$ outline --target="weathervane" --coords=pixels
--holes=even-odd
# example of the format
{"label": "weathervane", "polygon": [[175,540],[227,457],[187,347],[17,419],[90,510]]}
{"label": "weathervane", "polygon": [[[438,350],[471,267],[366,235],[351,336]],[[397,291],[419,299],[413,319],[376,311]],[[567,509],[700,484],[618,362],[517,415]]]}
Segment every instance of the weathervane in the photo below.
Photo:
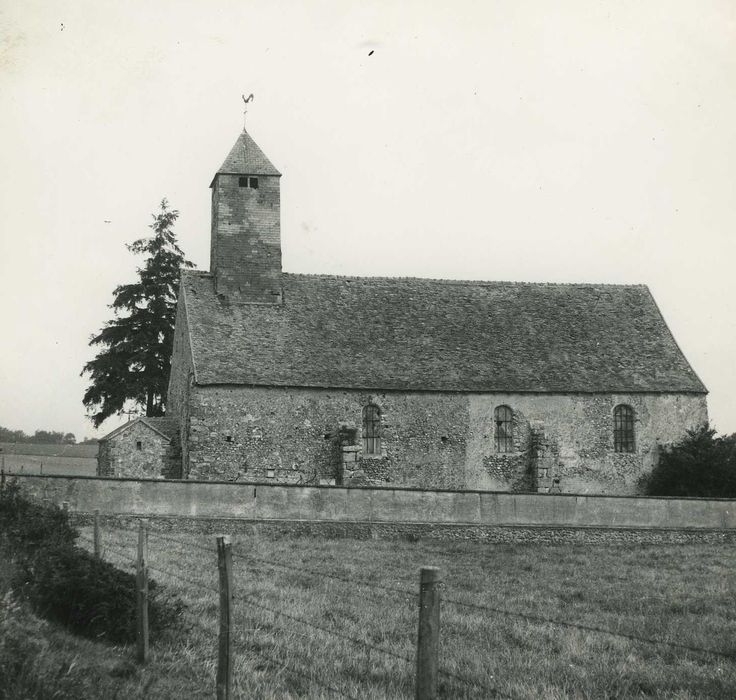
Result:
{"label": "weathervane", "polygon": [[131,409],[127,410],[122,410],[120,413],[128,416],[128,421],[129,423],[132,419],[133,414],[134,415],[138,416],[138,411],[135,407]]}
{"label": "weathervane", "polygon": [[252,93],[246,98],[244,94],[242,96],[245,106],[244,113],[244,129],[245,131],[246,122],[247,110],[247,106],[249,102],[253,101],[254,97],[253,93]]}

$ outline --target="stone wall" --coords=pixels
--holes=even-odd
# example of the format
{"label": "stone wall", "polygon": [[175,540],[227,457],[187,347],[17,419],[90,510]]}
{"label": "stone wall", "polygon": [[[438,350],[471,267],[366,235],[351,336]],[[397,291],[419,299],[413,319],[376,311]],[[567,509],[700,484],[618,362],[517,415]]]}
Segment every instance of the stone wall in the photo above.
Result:
{"label": "stone wall", "polygon": [[[215,552],[215,537],[226,533],[241,538],[269,538],[289,536],[337,539],[344,538],[367,540],[375,539],[408,541],[431,540],[456,542],[473,541],[489,544],[518,544],[627,546],[645,544],[653,545],[704,544],[715,545],[736,544],[736,530],[682,528],[678,529],[522,526],[500,526],[488,525],[314,521],[296,520],[254,521],[226,518],[146,517],[151,531],[158,532],[208,534],[212,536],[211,545]],[[131,530],[131,537],[135,537],[141,516],[109,515],[100,518],[103,535],[106,528]],[[70,518],[75,525],[90,526],[94,519],[87,514],[73,513]]]}
{"label": "stone wall", "polygon": [[172,461],[177,458],[170,453],[171,446],[170,441],[141,422],[134,422],[130,427],[108,439],[101,440],[98,455],[98,476],[142,478],[156,478],[172,474]]}
{"label": "stone wall", "polygon": [[703,530],[736,532],[736,500],[723,499],[655,498],[552,494],[513,494],[509,493],[391,489],[288,486],[210,482],[116,479],[23,475],[16,477],[23,489],[39,498],[46,498],[58,504],[67,503],[71,512],[90,513],[97,509],[101,514],[153,517],[238,519],[245,521],[295,521],[302,522],[410,524],[425,527],[455,526],[618,529]]}
{"label": "stone wall", "polygon": [[[191,389],[185,474],[194,479],[259,480],[283,483],[320,484],[340,483],[345,475],[356,483],[387,487],[397,485],[435,488],[528,491],[540,488],[579,493],[634,494],[638,478],[655,465],[660,445],[680,440],[687,430],[707,420],[705,396],[693,394],[480,394],[425,392],[389,392],[253,387],[195,387]],[[340,438],[340,426],[355,425],[357,447],[361,447],[362,408],[370,402],[380,406],[382,427],[381,455],[366,455],[361,448],[347,454]],[[623,402],[635,410],[635,453],[615,453],[613,441],[613,409]],[[494,408],[505,404],[513,410],[514,447],[511,453],[497,453],[495,443]],[[354,460],[354,469],[346,469],[346,460]]]}

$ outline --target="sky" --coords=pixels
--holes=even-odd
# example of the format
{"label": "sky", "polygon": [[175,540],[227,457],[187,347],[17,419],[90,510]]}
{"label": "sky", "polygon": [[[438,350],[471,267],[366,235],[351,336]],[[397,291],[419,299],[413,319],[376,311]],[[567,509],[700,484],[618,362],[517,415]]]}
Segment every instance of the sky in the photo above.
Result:
{"label": "sky", "polygon": [[94,0],[0,0],[0,314],[0,426],[32,432],[39,428],[100,437],[121,423],[113,417],[95,432],[81,402],[89,380],[79,372],[96,351],[87,342],[111,316],[112,289],[134,279],[138,261],[124,246],[143,236],[163,196],[181,213],[175,229],[181,247],[200,270],[209,265],[210,181],[243,128],[243,94],[255,96],[247,115],[248,131],[282,174],[282,267],[289,272],[491,280],[648,284],[684,353],[709,390],[710,420],[722,434],[736,431],[736,192],[736,5],[731,0],[565,1],[365,1],[133,0],[123,3]]}

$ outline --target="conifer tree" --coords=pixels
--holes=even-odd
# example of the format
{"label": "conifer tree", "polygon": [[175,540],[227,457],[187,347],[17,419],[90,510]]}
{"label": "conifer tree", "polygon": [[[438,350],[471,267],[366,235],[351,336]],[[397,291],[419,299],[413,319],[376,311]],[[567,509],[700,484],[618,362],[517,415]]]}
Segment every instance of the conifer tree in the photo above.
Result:
{"label": "conifer tree", "polygon": [[110,307],[114,312],[114,318],[106,323],[99,333],[91,337],[89,346],[101,348],[96,357],[85,365],[81,374],[89,374],[91,382],[82,399],[90,418],[96,428],[107,418],[122,412],[128,400],[145,410],[145,416],[160,416],[164,414],[166,393],[169,379],[178,286],[182,267],[193,267],[177,244],[173,228],[179,212],[171,208],[164,197],[150,227],[154,232],[153,236],[140,239],[126,246],[132,253],[147,256],[142,267],[137,270],[139,280],[134,283],[121,285],[113,291],[114,300]]}

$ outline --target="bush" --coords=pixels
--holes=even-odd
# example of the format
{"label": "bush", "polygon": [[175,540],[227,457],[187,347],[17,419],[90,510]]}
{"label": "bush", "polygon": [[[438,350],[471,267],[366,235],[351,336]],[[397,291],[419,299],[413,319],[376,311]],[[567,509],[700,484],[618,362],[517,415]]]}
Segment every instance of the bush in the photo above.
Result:
{"label": "bush", "polygon": [[11,592],[7,591],[0,599],[0,698],[40,697],[40,693],[34,692],[38,689],[39,662],[48,652],[48,643],[45,638],[42,623],[28,613]]}
{"label": "bush", "polygon": [[69,523],[67,513],[55,505],[46,505],[24,496],[15,480],[10,480],[0,488],[0,531],[7,546],[12,553],[27,553],[32,552],[45,545],[72,545],[78,536],[77,530]]}
{"label": "bush", "polygon": [[[79,532],[69,523],[67,513],[56,506],[39,503],[23,495],[17,483],[11,481],[0,488],[0,531],[3,540],[0,556],[7,555],[14,560],[13,586],[21,591],[39,615],[59,623],[80,635],[112,642],[133,642],[136,636],[136,580],[133,574],[121,570],[74,545]],[[164,593],[152,579],[149,583],[149,625],[152,639],[163,630],[175,622],[184,609],[180,598]]]}
{"label": "bush", "polygon": [[[37,613],[46,618],[58,622],[72,631],[83,636],[119,643],[134,642],[136,637],[136,576],[118,569],[112,565],[75,546],[65,546],[42,547],[19,567],[16,583],[21,585],[25,595]],[[152,639],[164,629],[174,623],[181,613],[183,606],[180,600],[162,593],[154,580],[149,582],[149,626]]]}
{"label": "bush", "polygon": [[656,496],[714,497],[736,498],[736,434],[728,436],[716,437],[716,432],[707,424],[702,427],[688,432],[685,438],[678,443],[663,448],[658,464],[649,476],[645,477],[642,484],[645,494]]}

